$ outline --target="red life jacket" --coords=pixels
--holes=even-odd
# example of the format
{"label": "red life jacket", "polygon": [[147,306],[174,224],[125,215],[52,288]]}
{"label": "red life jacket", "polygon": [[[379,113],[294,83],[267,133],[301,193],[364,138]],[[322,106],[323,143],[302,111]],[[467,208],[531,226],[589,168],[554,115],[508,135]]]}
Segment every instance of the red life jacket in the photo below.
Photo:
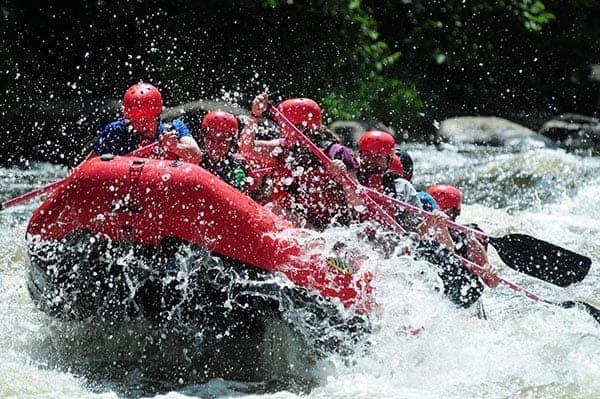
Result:
{"label": "red life jacket", "polygon": [[349,224],[353,217],[344,196],[342,186],[326,170],[319,160],[307,150],[299,147],[289,148],[283,147],[280,153],[267,160],[263,158],[253,166],[272,168],[272,195],[268,200],[306,221],[313,228],[322,229],[332,223]]}
{"label": "red life jacket", "polygon": [[378,174],[374,174],[366,175],[359,174],[358,178],[360,183],[361,184],[366,187],[380,192],[384,192],[383,182],[383,178],[382,174]]}

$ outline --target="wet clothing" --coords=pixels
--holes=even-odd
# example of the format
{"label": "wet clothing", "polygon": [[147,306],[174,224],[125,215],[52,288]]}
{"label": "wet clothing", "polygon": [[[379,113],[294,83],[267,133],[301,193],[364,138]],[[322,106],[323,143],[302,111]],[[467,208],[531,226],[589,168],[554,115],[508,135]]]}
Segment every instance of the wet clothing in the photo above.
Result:
{"label": "wet clothing", "polygon": [[[303,219],[310,227],[321,230],[332,224],[348,225],[357,218],[354,211],[348,206],[342,186],[326,169],[320,160],[306,148],[297,146],[290,149],[286,147],[278,148],[273,167],[272,179],[273,183],[273,193],[270,200]],[[331,159],[341,159],[349,170],[357,169],[358,164],[348,148],[334,142],[325,143],[323,150]]]}
{"label": "wet clothing", "polygon": [[[468,260],[473,260],[468,257],[469,254],[468,247],[469,240],[473,239],[472,235],[452,229],[449,230],[450,235],[454,243],[454,252],[459,256]],[[487,319],[487,317],[482,301],[478,301],[478,311],[477,316],[482,319]],[[478,225],[474,224],[467,224],[467,226],[480,231],[483,231]],[[480,241],[487,251],[487,241],[483,241]],[[482,279],[476,278],[480,281]],[[483,284],[481,289],[483,291]]]}
{"label": "wet clothing", "polygon": [[462,265],[460,260],[438,243],[434,241],[421,240],[418,245],[416,251],[417,259],[423,259],[435,265],[437,272],[443,283],[444,294],[455,304],[460,307],[467,308],[476,303],[483,293],[484,286],[480,278]]}
{"label": "wet clothing", "polygon": [[440,209],[437,203],[433,197],[428,193],[426,192],[420,191],[416,193],[422,203],[424,211],[433,212],[434,210],[438,210]]}
{"label": "wet clothing", "polygon": [[[460,307],[467,308],[477,302],[483,291],[484,287],[480,278],[462,265],[459,259],[437,242],[428,240],[419,240],[415,250],[415,258],[428,261],[436,267],[436,271],[443,283],[443,293],[455,304]],[[417,207],[422,208],[421,200],[411,183],[394,173],[386,173],[383,178],[385,193]],[[396,221],[409,230],[413,230],[423,219],[399,208],[396,213]],[[456,250],[457,254],[462,257],[467,257],[461,252]],[[463,246],[466,252],[466,240]],[[453,241],[457,242],[453,235]],[[468,236],[464,235],[465,241]]]}
{"label": "wet clothing", "polygon": [[[383,182],[384,193],[390,196],[415,207],[422,209],[422,204],[415,189],[409,181],[402,178],[396,173],[392,172],[386,172],[383,176],[382,182]],[[394,210],[396,220],[401,226],[409,230],[414,231],[418,225],[422,222],[422,218],[407,210],[403,210],[401,205]]]}
{"label": "wet clothing", "polygon": [[411,252],[416,260],[423,260],[432,264],[443,285],[443,294],[453,303],[459,307],[467,308],[476,303],[482,295],[484,286],[480,278],[463,266],[458,258],[436,241],[428,240],[422,240],[414,233],[398,234],[392,231],[379,228],[375,225],[368,225],[361,235],[372,245],[373,249],[377,251],[383,256],[388,258],[398,251],[398,245],[406,245],[407,238],[410,243]]}
{"label": "wet clothing", "polygon": [[[125,119],[121,119],[107,124],[97,137],[92,147],[93,151],[99,155],[105,154],[122,155],[127,154],[139,148],[139,138],[129,121]],[[169,123],[159,121],[156,139],[158,140],[165,132],[172,129],[177,132],[177,139],[187,136],[191,137],[191,133],[185,123],[179,119],[175,119]]]}
{"label": "wet clothing", "polygon": [[[470,239],[474,238],[474,237],[466,233],[458,231],[453,229],[449,229],[449,233],[454,243],[455,254],[456,253],[463,258],[471,260],[468,256],[468,243]],[[465,226],[472,228],[476,230],[483,231],[477,224],[466,224]],[[487,239],[483,241],[479,240],[487,251],[487,244],[488,246]]]}
{"label": "wet clothing", "polygon": [[212,163],[210,159],[203,154],[202,155],[202,159],[200,166],[217,176],[230,185],[242,192],[245,192],[249,182],[247,178],[247,172],[245,167],[241,161],[231,156],[225,158],[216,163]]}
{"label": "wet clothing", "polygon": [[413,186],[409,181],[398,176],[398,174],[392,172],[388,172],[383,175],[382,183],[386,194],[398,199],[422,210],[422,203],[417,192]]}
{"label": "wet clothing", "polygon": [[346,167],[348,171],[355,171],[359,169],[359,165],[354,156],[349,148],[343,145],[334,142],[327,145],[325,151],[325,152],[331,160],[336,159],[342,160]]}
{"label": "wet clothing", "polygon": [[359,183],[364,186],[371,189],[379,192],[383,192],[383,176],[379,173],[372,173],[369,171],[365,171],[364,169],[360,169],[357,174],[357,178]]}

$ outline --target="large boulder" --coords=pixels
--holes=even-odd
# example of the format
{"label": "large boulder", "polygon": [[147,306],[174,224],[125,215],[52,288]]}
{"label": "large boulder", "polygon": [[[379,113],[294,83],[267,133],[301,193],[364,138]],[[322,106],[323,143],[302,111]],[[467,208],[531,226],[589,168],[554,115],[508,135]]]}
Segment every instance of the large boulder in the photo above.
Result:
{"label": "large boulder", "polygon": [[553,147],[554,143],[549,139],[539,134],[528,128],[502,118],[494,117],[467,117],[455,117],[442,121],[437,132],[437,138],[452,144],[471,144],[495,146],[502,146],[522,149],[526,148]]}
{"label": "large boulder", "polygon": [[592,117],[576,114],[563,114],[552,119],[544,123],[540,129],[539,133],[555,141],[560,146],[570,151],[579,152],[589,152],[593,154],[600,154],[600,120]]}

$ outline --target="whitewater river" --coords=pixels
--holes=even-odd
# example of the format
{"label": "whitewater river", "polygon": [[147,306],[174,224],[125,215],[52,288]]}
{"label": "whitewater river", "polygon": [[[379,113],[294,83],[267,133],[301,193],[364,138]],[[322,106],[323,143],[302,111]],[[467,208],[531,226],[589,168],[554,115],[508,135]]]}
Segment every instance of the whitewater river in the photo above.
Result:
{"label": "whitewater river", "polygon": [[[165,357],[153,358],[152,354],[127,345],[98,328],[76,333],[35,309],[27,290],[27,266],[24,236],[27,220],[40,200],[0,212],[0,397],[37,398],[190,397],[345,398],[600,398],[600,326],[585,311],[538,304],[503,286],[485,291],[483,299],[489,320],[477,320],[455,309],[430,288],[437,283],[425,264],[402,257],[385,261],[365,248],[365,266],[373,270],[381,314],[372,331],[355,344],[356,350],[348,355],[333,354],[307,365],[300,358],[307,349],[284,343],[278,349],[287,363],[256,360],[268,377],[261,381],[210,378],[206,381],[169,380],[170,375],[153,372],[164,366]],[[506,268],[492,249],[489,254],[500,275],[550,300],[584,299],[600,306],[600,221],[600,175],[600,159],[569,154],[559,150],[540,149],[517,151],[474,148],[446,148],[440,151],[430,146],[409,146],[415,161],[415,185],[422,189],[433,182],[451,182],[460,186],[467,201],[459,221],[478,223],[493,236],[517,231],[550,241],[591,257],[594,265],[584,282],[561,289]],[[2,201],[62,177],[67,169],[50,165],[36,165],[30,170],[0,169],[0,197]],[[167,353],[174,364],[184,364],[190,346],[164,341],[147,332],[155,350]],[[325,237],[342,241],[349,232],[328,231]],[[121,355],[137,366],[128,369],[117,361]],[[122,328],[144,335],[144,326],[132,325]],[[424,328],[417,337],[404,332],[407,328]]]}

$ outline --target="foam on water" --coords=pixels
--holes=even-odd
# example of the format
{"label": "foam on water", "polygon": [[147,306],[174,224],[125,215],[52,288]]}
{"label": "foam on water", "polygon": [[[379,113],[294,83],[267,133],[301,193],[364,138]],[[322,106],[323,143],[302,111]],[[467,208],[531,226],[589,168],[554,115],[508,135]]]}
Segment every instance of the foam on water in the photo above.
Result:
{"label": "foam on water", "polygon": [[[371,249],[352,230],[332,229],[323,236],[329,245],[342,240],[365,257],[364,267],[374,272],[376,293],[381,309],[372,331],[357,342],[352,355],[330,354],[295,375],[309,379],[309,384],[282,375],[273,381],[237,381],[215,378],[205,382],[183,383],[164,394],[141,393],[146,396],[173,398],[195,397],[312,398],[596,398],[600,392],[600,327],[586,312],[533,302],[504,287],[484,290],[483,301],[490,320],[480,320],[448,303],[436,290],[440,282],[428,264],[398,254],[387,260]],[[503,265],[494,250],[490,250],[490,259],[503,277],[553,301],[584,299],[600,305],[598,265],[600,258],[600,209],[594,205],[600,194],[599,159],[582,157],[555,150],[535,150],[516,153],[479,149],[437,151],[424,145],[410,148],[415,160],[415,184],[422,189],[435,182],[448,181],[464,187],[465,201],[461,222],[477,222],[491,235],[499,236],[512,232],[521,232],[555,243],[591,257],[593,261],[591,272],[583,282],[567,288],[559,288],[516,272]],[[92,348],[73,346],[73,361],[64,361],[69,351],[58,347],[83,336],[62,331],[45,315],[35,309],[26,290],[27,276],[23,238],[27,217],[32,208],[25,207],[3,212],[0,218],[0,332],[0,397],[116,397],[119,391],[106,380],[87,378],[76,368],[100,355]],[[137,396],[142,392],[133,389],[130,395]],[[133,375],[131,384],[141,382]],[[41,175],[54,175],[46,169]],[[16,172],[3,170],[4,175]]]}

